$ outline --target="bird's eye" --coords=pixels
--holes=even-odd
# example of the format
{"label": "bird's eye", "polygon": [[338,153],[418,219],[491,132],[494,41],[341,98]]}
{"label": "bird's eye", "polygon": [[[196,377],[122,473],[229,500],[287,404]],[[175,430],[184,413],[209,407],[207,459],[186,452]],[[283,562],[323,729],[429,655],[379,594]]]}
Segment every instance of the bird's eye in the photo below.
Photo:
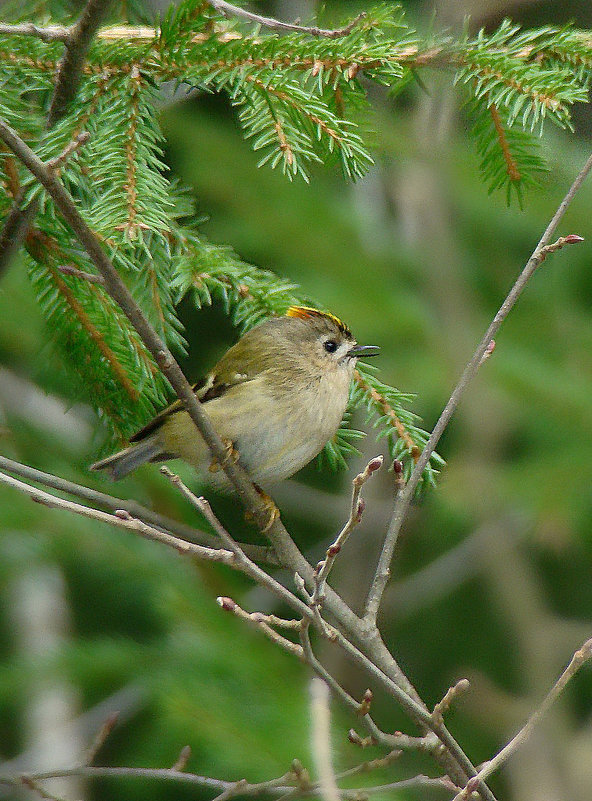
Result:
{"label": "bird's eye", "polygon": [[325,350],[329,353],[334,353],[337,349],[338,345],[335,341],[330,339],[330,340],[325,341],[324,346]]}

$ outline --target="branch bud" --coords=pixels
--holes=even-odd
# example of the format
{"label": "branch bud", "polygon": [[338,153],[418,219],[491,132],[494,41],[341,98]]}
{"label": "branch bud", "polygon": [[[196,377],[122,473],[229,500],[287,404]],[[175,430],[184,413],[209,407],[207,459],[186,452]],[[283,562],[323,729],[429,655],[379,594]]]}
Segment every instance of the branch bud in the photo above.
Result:
{"label": "branch bud", "polygon": [[178,757],[176,761],[172,767],[172,770],[180,772],[184,770],[192,753],[190,745],[185,745],[181,750]]}
{"label": "branch bud", "polygon": [[383,462],[383,455],[378,455],[380,456],[375,457],[368,463],[367,467],[368,473],[372,473],[378,470],[382,466]]}
{"label": "branch bud", "polygon": [[228,597],[224,597],[220,596],[216,600],[219,606],[225,611],[235,611],[237,605],[234,600]]}
{"label": "branch bud", "polygon": [[356,511],[356,522],[359,523],[365,510],[366,506],[365,499],[359,498]]}
{"label": "branch bud", "polygon": [[371,690],[367,689],[364,694],[361,702],[357,710],[357,714],[361,717],[369,713],[371,705],[373,698],[373,694]]}

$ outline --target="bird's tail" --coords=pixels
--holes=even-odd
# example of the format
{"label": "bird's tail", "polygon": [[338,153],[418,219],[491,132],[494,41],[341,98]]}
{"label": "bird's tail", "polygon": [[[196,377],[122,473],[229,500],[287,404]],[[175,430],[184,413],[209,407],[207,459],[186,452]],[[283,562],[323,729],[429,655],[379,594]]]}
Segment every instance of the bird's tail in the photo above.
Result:
{"label": "bird's tail", "polygon": [[147,438],[95,463],[90,466],[91,470],[106,470],[114,480],[120,480],[144,463],[157,460],[163,456],[161,445],[158,442],[155,436]]}

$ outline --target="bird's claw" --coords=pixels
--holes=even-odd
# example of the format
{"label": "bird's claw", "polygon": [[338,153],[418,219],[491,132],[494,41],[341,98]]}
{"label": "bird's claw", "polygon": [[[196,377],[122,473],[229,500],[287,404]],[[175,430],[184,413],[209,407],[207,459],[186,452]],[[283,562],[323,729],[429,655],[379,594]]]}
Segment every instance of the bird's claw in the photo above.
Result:
{"label": "bird's claw", "polygon": [[[255,485],[256,490],[260,497],[265,511],[269,516],[267,521],[261,529],[262,533],[266,534],[280,517],[280,512],[277,506],[271,497],[258,486]],[[245,519],[252,521],[255,516],[252,512],[248,511],[245,514]]]}
{"label": "bird's claw", "polygon": [[236,464],[241,456],[230,439],[223,439],[222,441],[225,447],[225,455],[221,463],[216,457],[213,457],[209,466],[209,472],[213,473],[217,472],[227,464]]}

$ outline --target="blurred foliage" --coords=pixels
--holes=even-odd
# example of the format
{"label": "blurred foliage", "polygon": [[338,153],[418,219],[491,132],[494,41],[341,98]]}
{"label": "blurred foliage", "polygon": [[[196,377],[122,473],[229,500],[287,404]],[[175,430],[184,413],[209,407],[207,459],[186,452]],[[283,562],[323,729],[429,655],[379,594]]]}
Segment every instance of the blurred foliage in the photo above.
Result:
{"label": "blurred foliage", "polygon": [[[416,506],[402,538],[382,618],[383,630],[402,666],[427,702],[435,702],[462,674],[471,677],[473,689],[452,714],[451,729],[476,762],[489,757],[524,721],[589,631],[592,614],[592,491],[589,478],[592,436],[592,277],[588,242],[548,258],[500,332],[495,350],[472,386],[440,446],[447,463],[439,488]],[[164,160],[194,193],[198,211],[208,217],[200,230],[215,247],[230,247],[246,262],[285,277],[348,321],[358,338],[381,346],[381,377],[418,392],[417,409],[432,426],[464,364],[589,151],[584,137],[548,130],[539,147],[548,169],[524,195],[524,210],[506,207],[504,197],[486,194],[466,119],[438,75],[429,72],[393,100],[380,88],[372,90],[375,166],[356,185],[346,184],[337,169],[310,164],[310,183],[289,182],[279,173],[257,168],[258,157],[244,139],[229,102],[217,96],[187,97],[162,109]],[[171,766],[185,743],[193,747],[189,768],[213,776],[262,780],[284,773],[295,756],[310,767],[306,675],[302,666],[216,607],[215,595],[231,595],[249,610],[270,608],[270,598],[224,568],[192,564],[171,552],[93,523],[43,508],[0,486],[0,758],[11,759],[28,746],[32,690],[61,683],[77,688],[81,710],[126,687],[142,688],[140,708],[132,707],[98,756],[98,763]],[[111,487],[85,469],[97,451],[97,421],[88,407],[77,403],[79,384],[50,340],[22,260],[17,260],[0,282],[0,452],[42,469],[109,491]],[[504,799],[523,801],[522,782],[559,781],[558,797],[587,801],[592,747],[592,677],[587,669],[572,684],[531,760],[518,754],[496,787]],[[328,475],[311,466],[276,491],[283,515],[298,544],[315,560],[348,514],[347,480],[377,446],[368,437],[346,475]],[[388,515],[392,478],[385,472],[369,490],[366,519],[338,561],[332,580],[353,603],[361,601]],[[60,639],[51,649],[29,648],[16,612],[26,576],[39,577],[48,566],[60,570],[69,616]],[[187,300],[177,308],[188,345],[187,368],[196,376],[218,358],[235,334],[219,307],[199,311]],[[116,490],[190,523],[193,514],[153,467],[145,467]],[[210,795],[163,783],[93,782],[90,798],[197,799]],[[354,721],[334,703],[335,762],[341,769],[357,763],[362,755],[345,738]],[[592,186],[584,186],[560,230],[588,238]],[[332,650],[319,650],[352,694],[362,696],[366,681]],[[411,730],[405,718],[378,692],[373,709],[382,728]],[[214,498],[215,507],[237,536],[256,539],[231,500]],[[410,754],[388,772],[386,779],[434,767]],[[544,26],[554,20],[536,16],[532,3],[529,24]],[[422,6],[411,10],[422,26]],[[69,254],[88,270],[82,254]]]}

